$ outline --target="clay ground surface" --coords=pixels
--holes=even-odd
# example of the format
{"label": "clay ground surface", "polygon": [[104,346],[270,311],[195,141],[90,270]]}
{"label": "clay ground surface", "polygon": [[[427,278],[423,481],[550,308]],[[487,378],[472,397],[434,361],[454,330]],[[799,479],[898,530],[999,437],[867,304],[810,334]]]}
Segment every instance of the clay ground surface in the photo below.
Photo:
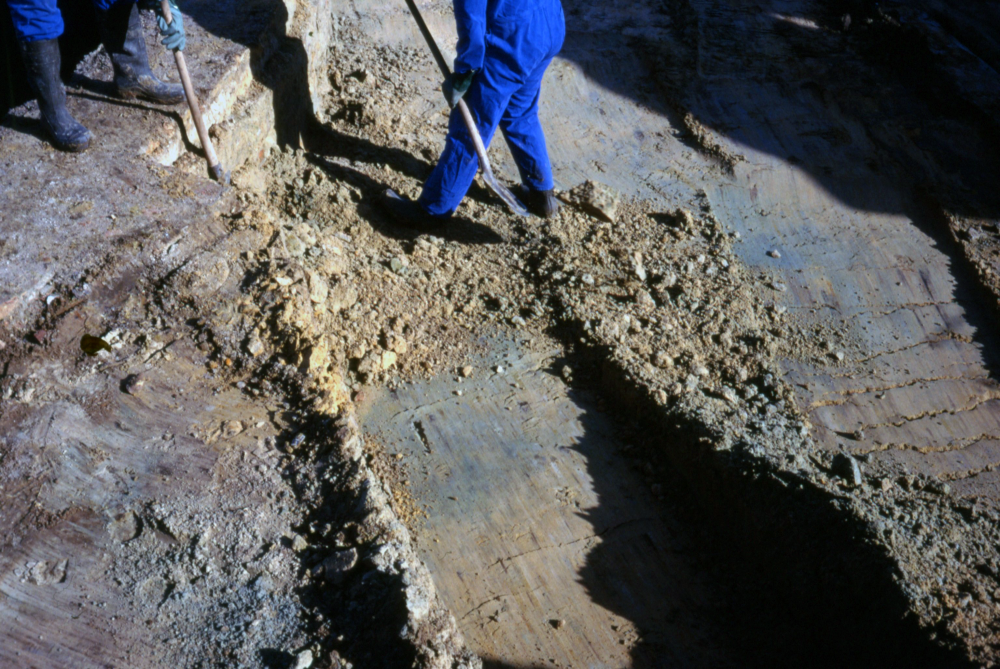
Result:
{"label": "clay ground surface", "polygon": [[[1000,460],[1000,394],[997,387],[998,197],[999,15],[988,2],[974,12],[938,3],[646,1],[629,4],[566,0],[567,42],[547,75],[541,108],[564,209],[552,220],[516,219],[478,181],[446,230],[423,236],[397,226],[378,205],[386,186],[415,197],[436,159],[448,121],[434,65],[401,2],[256,2],[240,23],[209,3],[191,3],[191,64],[233,185],[224,189],[206,179],[182,111],[113,102],[99,83],[110,71],[100,51],[84,59],[70,83],[70,109],[96,133],[95,145],[82,156],[59,155],[40,139],[32,103],[12,111],[0,131],[0,610],[4,666],[518,667],[805,666],[993,666],[1000,604],[996,467]],[[446,53],[455,45],[450,2],[420,4]],[[517,173],[499,137],[491,149],[500,176],[513,183]],[[614,213],[597,211],[587,179],[606,184]],[[83,334],[102,337],[111,348],[91,357],[80,349]],[[160,73],[171,63],[149,38]]]}

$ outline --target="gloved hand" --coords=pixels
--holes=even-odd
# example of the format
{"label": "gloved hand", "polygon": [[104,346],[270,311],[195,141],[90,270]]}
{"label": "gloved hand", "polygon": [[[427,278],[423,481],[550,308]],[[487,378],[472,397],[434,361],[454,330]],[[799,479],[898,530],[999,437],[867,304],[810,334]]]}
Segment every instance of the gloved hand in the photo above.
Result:
{"label": "gloved hand", "polygon": [[157,17],[157,24],[162,38],[161,43],[169,50],[178,50],[183,51],[186,45],[186,35],[184,29],[182,15],[174,0],[169,0],[172,22],[168,25],[162,10],[162,3],[158,0],[143,0],[140,4],[140,8],[154,10]]}
{"label": "gloved hand", "polygon": [[452,73],[450,77],[443,83],[442,88],[445,98],[450,107],[454,108],[468,90],[478,70],[470,70],[470,71],[459,73]]}

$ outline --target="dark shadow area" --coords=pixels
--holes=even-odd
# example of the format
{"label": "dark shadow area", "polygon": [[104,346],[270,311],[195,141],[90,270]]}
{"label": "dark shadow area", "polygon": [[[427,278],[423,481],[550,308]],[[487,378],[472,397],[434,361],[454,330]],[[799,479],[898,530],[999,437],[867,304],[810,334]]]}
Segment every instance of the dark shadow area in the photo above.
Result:
{"label": "dark shadow area", "polygon": [[[1000,215],[1000,192],[994,186],[1000,162],[990,149],[1000,137],[1000,119],[990,112],[1000,110],[1000,90],[968,74],[977,63],[956,61],[954,55],[931,45],[929,39],[954,40],[945,46],[960,49],[973,21],[979,26],[971,36],[993,67],[1000,12],[995,6],[951,8],[933,0],[918,3],[870,2],[859,0],[804,0],[790,9],[788,3],[666,0],[636,5],[633,20],[621,6],[595,7],[593,0],[563,0],[568,33],[561,56],[576,62],[601,86],[632,99],[669,119],[686,145],[707,152],[690,130],[686,115],[734,141],[801,166],[842,202],[870,211],[894,211],[890,199],[857,188],[856,180],[879,174],[889,177],[908,194],[916,183],[931,185],[944,196],[956,189],[951,177],[957,175],[974,196],[954,202],[981,215]],[[875,163],[864,160],[855,131],[860,128],[881,152]],[[658,38],[624,34],[623,27],[642,20]],[[926,152],[931,161],[915,160],[912,149]],[[632,76],[625,76],[624,62],[638,66]],[[893,7],[913,7],[902,20]],[[854,12],[850,30],[843,30],[844,17]],[[922,25],[916,19],[921,10],[930,11]],[[981,76],[998,75],[987,65]],[[951,26],[958,34],[949,33],[940,26]],[[887,130],[901,130],[902,139]]]}
{"label": "dark shadow area", "polygon": [[[587,457],[588,471],[602,504],[581,513],[603,540],[588,556],[578,575],[594,602],[634,623],[638,638],[631,647],[631,668],[650,669],[679,666],[796,667],[840,666],[965,668],[975,666],[933,641],[935,630],[921,630],[895,580],[895,566],[833,497],[733,455],[712,453],[706,443],[713,437],[704,426],[670,414],[643,396],[622,370],[607,365],[608,353],[590,350],[568,360],[574,370],[573,400],[584,412],[581,418],[586,433],[574,448]],[[650,529],[629,535],[619,508],[625,485],[636,499],[652,498],[646,491],[655,485],[663,489],[658,500],[649,503],[648,516],[664,519],[671,531],[667,545]],[[692,573],[712,583],[706,594],[722,600],[691,599],[689,593],[664,590],[663,570],[674,554],[680,554]],[[635,475],[623,480],[613,474],[612,460],[627,459]],[[484,661],[485,669],[529,669],[494,658]],[[607,415],[602,414],[605,402],[614,419],[615,433],[609,441]],[[557,376],[565,360],[558,360],[548,371]]]}
{"label": "dark shadow area", "polygon": [[260,658],[263,665],[269,669],[289,669],[294,666],[295,658],[291,654],[284,651],[273,649],[262,649],[260,652]]}
{"label": "dark shadow area", "polygon": [[[378,537],[366,536],[364,528],[368,511],[363,498],[345,483],[357,474],[358,463],[343,462],[338,451],[338,440],[343,438],[343,426],[316,414],[287,412],[290,427],[279,439],[278,448],[298,455],[282,472],[310,512],[294,530],[307,539],[308,548],[299,552],[300,564],[298,596],[307,614],[304,622],[310,636],[324,649],[315,659],[314,667],[331,667],[331,656],[352,662],[354,666],[387,669],[415,666],[415,649],[400,632],[407,627],[406,585],[400,574],[388,574],[376,567],[373,540]],[[330,556],[355,550],[356,560],[340,572],[327,571],[324,565]],[[280,385],[282,375],[289,376],[279,365],[277,374],[260,373]]]}
{"label": "dark shadow area", "polygon": [[[712,436],[705,426],[665,412],[639,390],[625,372],[610,363],[607,351],[598,354],[600,387],[645,466],[666,491],[667,505],[691,527],[699,550],[731,600],[721,611],[725,642],[743,666],[773,667],[832,666],[864,666],[895,667],[972,667],[961,655],[933,642],[934,630],[921,630],[895,580],[896,567],[859,522],[829,493],[800,483],[745,456],[710,451]],[[603,545],[591,554],[581,575],[597,602],[633,619],[642,630],[646,621],[628,616],[628,600],[618,583],[624,576],[613,568],[618,559]],[[634,667],[660,667],[661,651],[654,642],[642,642],[633,653]],[[589,515],[595,524],[610,522],[600,507]],[[598,489],[615,483],[601,480],[598,466],[591,469]]]}
{"label": "dark shadow area", "polygon": [[[310,161],[332,179],[355,186],[362,192],[362,199],[358,207],[358,214],[372,225],[377,232],[393,239],[411,241],[425,233],[403,227],[393,221],[380,205],[379,201],[387,186],[345,164],[324,158],[314,154],[309,156]],[[490,227],[459,216],[453,216],[444,227],[432,233],[446,240],[467,244],[494,244],[502,242],[503,238]]]}

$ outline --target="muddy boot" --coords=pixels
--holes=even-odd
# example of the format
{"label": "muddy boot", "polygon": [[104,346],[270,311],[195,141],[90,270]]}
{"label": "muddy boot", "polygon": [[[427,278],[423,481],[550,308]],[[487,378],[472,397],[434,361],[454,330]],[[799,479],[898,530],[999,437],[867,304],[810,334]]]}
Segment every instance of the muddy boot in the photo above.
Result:
{"label": "muddy boot", "polygon": [[81,152],[88,148],[91,138],[90,132],[70,115],[66,107],[66,92],[60,77],[61,55],[57,39],[20,43],[29,83],[37,97],[42,123],[52,140],[54,146],[62,151]]}
{"label": "muddy boot", "polygon": [[543,191],[534,190],[522,184],[519,188],[516,194],[531,213],[541,218],[549,218],[555,215],[559,210],[559,203],[552,189]]}
{"label": "muddy boot", "polygon": [[168,105],[177,104],[185,100],[182,85],[162,82],[151,72],[138,6],[129,0],[119,0],[108,9],[97,11],[104,46],[111,58],[114,70],[114,82],[119,96],[126,99],[140,98],[151,102]]}
{"label": "muddy boot", "polygon": [[399,225],[422,232],[432,232],[439,231],[447,225],[448,217],[435,216],[425,211],[421,205],[407,198],[400,196],[391,189],[387,189],[383,194],[381,201],[383,207]]}

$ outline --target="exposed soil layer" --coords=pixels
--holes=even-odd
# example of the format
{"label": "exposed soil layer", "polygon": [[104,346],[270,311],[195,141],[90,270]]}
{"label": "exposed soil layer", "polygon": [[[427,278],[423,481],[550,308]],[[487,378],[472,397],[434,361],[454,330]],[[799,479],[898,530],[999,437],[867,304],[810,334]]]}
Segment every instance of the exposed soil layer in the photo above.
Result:
{"label": "exposed soil layer", "polygon": [[[141,106],[112,107],[100,96],[77,95],[73,109],[105,139],[82,157],[55,154],[30,133],[32,105],[16,109],[2,136],[0,352],[0,616],[6,622],[0,662],[60,666],[450,667],[566,665],[659,666],[666,655],[697,666],[802,665],[824,660],[894,666],[994,665],[1000,560],[994,473],[1000,429],[995,353],[997,231],[993,39],[963,13],[930,1],[921,4],[640,2],[625,9],[588,0],[566,0],[568,40],[547,81],[543,111],[564,206],[552,220],[516,219],[479,183],[440,235],[415,235],[383,215],[378,199],[386,186],[413,197],[435,161],[447,120],[433,65],[404,9],[391,2],[259,4],[239,28],[207,4],[192,3],[203,81],[231,81],[233,115],[215,127],[220,143],[245,158],[227,191],[205,181],[195,153],[160,167],[178,146],[175,116]],[[425,7],[432,31],[452,35],[448,2]],[[308,26],[324,26],[335,36],[319,61]],[[81,64],[81,77],[106,78],[106,62],[96,53]],[[507,179],[516,174],[498,141],[492,152]],[[105,350],[80,350],[84,334],[102,337]]]}

